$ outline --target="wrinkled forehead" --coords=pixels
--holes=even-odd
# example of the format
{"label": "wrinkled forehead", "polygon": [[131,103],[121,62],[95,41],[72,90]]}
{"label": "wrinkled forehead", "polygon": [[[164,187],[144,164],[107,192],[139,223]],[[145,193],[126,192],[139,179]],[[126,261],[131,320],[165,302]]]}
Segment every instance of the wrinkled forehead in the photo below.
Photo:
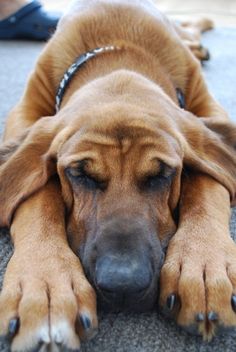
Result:
{"label": "wrinkled forehead", "polygon": [[176,138],[166,131],[162,129],[154,129],[144,125],[134,125],[130,126],[123,124],[118,124],[114,126],[99,126],[87,128],[86,127],[74,132],[61,148],[59,156],[60,164],[66,166],[75,161],[86,159],[102,159],[108,162],[113,163],[122,156],[131,162],[138,161],[144,163],[150,160],[158,159],[173,167],[178,167],[181,163],[181,153],[180,146]]}

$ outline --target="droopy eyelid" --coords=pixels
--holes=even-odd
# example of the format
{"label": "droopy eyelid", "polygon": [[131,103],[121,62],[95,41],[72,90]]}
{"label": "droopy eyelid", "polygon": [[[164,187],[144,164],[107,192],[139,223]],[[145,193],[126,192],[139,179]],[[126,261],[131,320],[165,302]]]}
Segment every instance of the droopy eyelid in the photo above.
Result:
{"label": "droopy eyelid", "polygon": [[84,187],[90,190],[94,190],[98,189],[104,191],[107,187],[107,182],[99,179],[87,173],[83,170],[80,170],[80,168],[68,167],[65,169],[65,173],[71,182],[72,184],[76,184]]}
{"label": "droopy eyelid", "polygon": [[170,186],[173,178],[176,173],[176,168],[173,168],[163,163],[163,164],[158,172],[144,176],[139,184],[141,189],[143,190],[150,191],[161,190],[165,189]]}

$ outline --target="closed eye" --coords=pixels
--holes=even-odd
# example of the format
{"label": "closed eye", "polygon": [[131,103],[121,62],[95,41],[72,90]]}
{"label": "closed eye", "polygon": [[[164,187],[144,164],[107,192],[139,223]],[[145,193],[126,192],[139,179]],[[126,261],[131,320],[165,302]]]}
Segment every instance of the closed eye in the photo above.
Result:
{"label": "closed eye", "polygon": [[145,190],[155,190],[159,189],[159,188],[169,184],[170,183],[170,179],[169,177],[165,177],[160,175],[155,175],[153,176],[149,176],[145,178],[142,182],[142,188]]}
{"label": "closed eye", "polygon": [[75,185],[80,186],[87,189],[88,190],[100,190],[104,191],[105,190],[107,186],[107,182],[99,180],[94,177],[93,176],[74,168],[66,168],[65,171],[66,174],[71,183]]}
{"label": "closed eye", "polygon": [[153,191],[162,190],[170,186],[173,178],[175,174],[176,170],[169,167],[170,166],[165,165],[164,167],[163,165],[159,173],[158,174],[148,175],[143,178],[140,183],[140,186],[141,190],[146,191]]}

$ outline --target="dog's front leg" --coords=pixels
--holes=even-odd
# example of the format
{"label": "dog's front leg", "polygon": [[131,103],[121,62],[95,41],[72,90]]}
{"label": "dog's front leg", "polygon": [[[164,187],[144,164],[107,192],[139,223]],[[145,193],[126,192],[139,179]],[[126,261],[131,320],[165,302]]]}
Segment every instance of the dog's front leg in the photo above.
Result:
{"label": "dog's front leg", "polygon": [[205,175],[190,175],[184,179],[182,195],[180,205],[180,217],[178,230],[170,242],[165,262],[161,274],[160,287],[161,285],[160,304],[168,314],[175,316],[178,323],[190,332],[199,333],[209,339],[221,329],[236,326],[236,246],[230,236],[229,230],[230,208],[230,201],[228,191],[221,185],[213,179]]}
{"label": "dog's front leg", "polygon": [[54,181],[50,181],[44,188],[20,205],[15,215],[11,230],[15,251],[8,265],[0,298],[0,334],[12,339],[12,351],[34,351],[39,350],[41,345],[57,345],[58,350],[67,351],[79,350],[81,336],[89,337],[97,326],[96,307],[96,301],[94,292],[84,275],[79,259],[74,255],[67,243],[64,221],[64,208],[60,193],[60,187]]}

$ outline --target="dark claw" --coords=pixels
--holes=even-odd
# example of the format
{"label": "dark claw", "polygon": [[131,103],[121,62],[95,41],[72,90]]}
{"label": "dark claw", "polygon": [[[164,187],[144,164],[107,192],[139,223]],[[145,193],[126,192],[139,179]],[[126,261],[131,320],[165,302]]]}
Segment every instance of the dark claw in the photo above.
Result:
{"label": "dark claw", "polygon": [[200,45],[199,48],[199,50],[203,52],[204,50],[204,57],[201,58],[201,61],[206,61],[210,60],[210,54],[209,50],[204,47],[205,46]]}
{"label": "dark claw", "polygon": [[218,314],[212,311],[208,313],[208,320],[211,321],[217,321],[218,319]]}
{"label": "dark claw", "polygon": [[195,318],[196,322],[203,322],[205,319],[205,314],[201,313],[197,313],[199,314],[196,314]]}
{"label": "dark claw", "polygon": [[85,315],[81,315],[79,318],[80,321],[84,329],[86,330],[90,329],[92,324],[91,325],[91,320]]}
{"label": "dark claw", "polygon": [[232,295],[231,302],[232,308],[234,311],[235,313],[236,311],[236,295]]}
{"label": "dark claw", "polygon": [[210,60],[211,56],[210,57],[210,53],[206,48],[206,54],[203,60],[206,61]]}
{"label": "dark claw", "polygon": [[204,57],[201,58],[201,61],[209,61],[210,59],[210,55],[209,51],[205,48],[204,47],[205,54],[204,52]]}
{"label": "dark claw", "polygon": [[175,305],[176,301],[176,295],[174,294],[172,294],[167,297],[166,305],[169,310],[172,311]]}
{"label": "dark claw", "polygon": [[33,352],[39,352],[41,348],[45,343],[44,342],[40,340],[36,346],[30,351]]}
{"label": "dark claw", "polygon": [[20,326],[20,322],[19,318],[13,318],[15,319],[11,319],[9,323],[8,332],[10,336],[12,336],[16,335],[18,331]]}

